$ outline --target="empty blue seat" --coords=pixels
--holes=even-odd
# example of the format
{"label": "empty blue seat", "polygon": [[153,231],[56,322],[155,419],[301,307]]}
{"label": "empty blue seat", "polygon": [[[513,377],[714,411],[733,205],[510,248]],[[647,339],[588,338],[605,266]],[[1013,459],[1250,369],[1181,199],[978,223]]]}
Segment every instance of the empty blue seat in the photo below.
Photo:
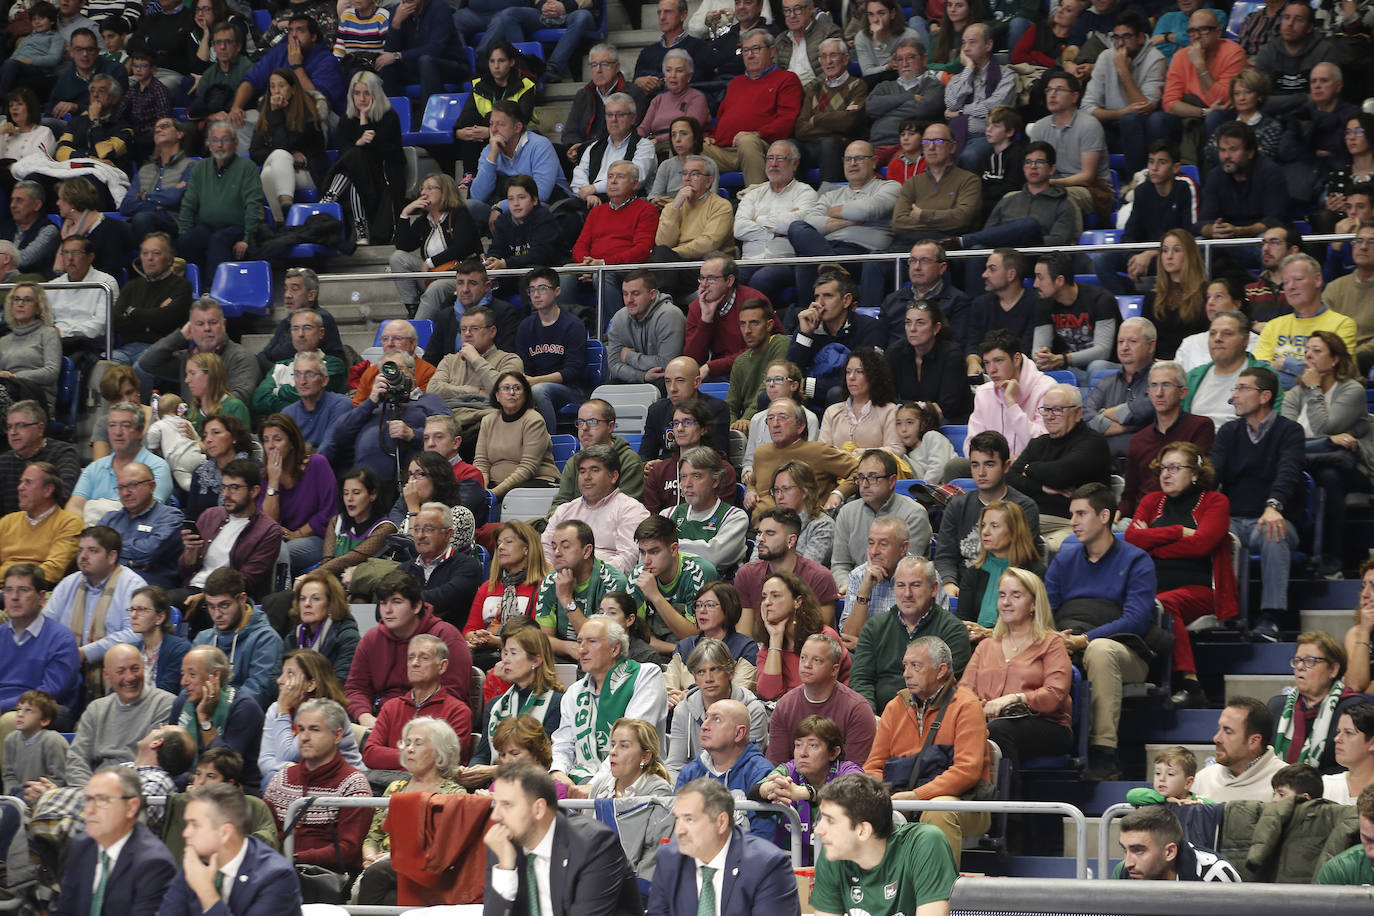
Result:
{"label": "empty blue seat", "polygon": [[201,282],[199,266],[194,263],[188,262],[185,267],[185,277],[192,287],[193,299],[200,299],[201,291]]}
{"label": "empty blue seat", "polygon": [[50,434],[69,441],[76,431],[77,423],[77,410],[81,400],[82,376],[72,360],[66,356],[61,356],[54,415],[49,425]]}
{"label": "empty blue seat", "polygon": [[557,467],[561,471],[577,450],[579,442],[574,435],[558,434],[551,437],[553,458]]}
{"label": "empty blue seat", "polygon": [[963,454],[963,447],[968,431],[968,425],[946,425],[941,427],[941,433],[951,442],[957,454]]}
{"label": "empty blue seat", "polygon": [[231,318],[239,317],[244,314],[268,315],[273,309],[270,265],[265,260],[220,263],[213,279],[209,295],[220,304],[226,317]]}
{"label": "empty blue seat", "polygon": [[1129,318],[1138,317],[1142,317],[1144,296],[1142,295],[1119,295],[1115,297],[1117,301],[1120,314],[1123,320]]}
{"label": "empty blue seat", "polygon": [[700,385],[699,391],[703,394],[712,396],[721,399],[725,399],[728,393],[729,387],[729,382],[708,382]]}
{"label": "empty blue seat", "polygon": [[451,144],[454,140],[453,131],[459,117],[471,93],[443,93],[432,95],[427,101],[418,131],[403,131],[402,138],[406,146],[433,146]]}
{"label": "empty blue seat", "polygon": [[1118,244],[1121,240],[1122,230],[1114,229],[1097,229],[1083,231],[1080,236],[1079,245],[1107,244]]}
{"label": "empty blue seat", "polygon": [[855,312],[875,319],[881,319],[881,308],[876,306],[863,306],[855,308]]}
{"label": "empty blue seat", "polygon": [[1075,375],[1071,371],[1064,369],[1059,370],[1051,370],[1045,373],[1047,375],[1056,380],[1055,382],[1073,385],[1077,386],[1077,380]]}

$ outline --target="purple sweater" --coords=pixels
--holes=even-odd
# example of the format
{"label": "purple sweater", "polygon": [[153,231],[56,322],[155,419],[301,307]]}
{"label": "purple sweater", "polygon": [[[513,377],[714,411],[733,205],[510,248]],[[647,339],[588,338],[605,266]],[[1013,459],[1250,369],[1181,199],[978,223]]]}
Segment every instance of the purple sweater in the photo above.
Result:
{"label": "purple sweater", "polygon": [[[328,461],[318,453],[309,458],[302,476],[293,487],[281,489],[278,494],[279,515],[278,521],[285,533],[300,528],[308,522],[314,534],[323,537],[329,518],[336,513],[337,487],[335,476]],[[266,475],[258,500],[260,508],[266,496]]]}

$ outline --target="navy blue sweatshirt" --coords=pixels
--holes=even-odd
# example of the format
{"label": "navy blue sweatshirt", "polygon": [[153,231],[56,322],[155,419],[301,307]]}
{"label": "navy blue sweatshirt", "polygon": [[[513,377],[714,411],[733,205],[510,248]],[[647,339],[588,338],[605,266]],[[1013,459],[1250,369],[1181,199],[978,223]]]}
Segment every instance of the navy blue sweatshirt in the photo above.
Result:
{"label": "navy blue sweatshirt", "polygon": [[1160,240],[1165,232],[1177,228],[1195,232],[1198,216],[1198,200],[1195,184],[1189,179],[1181,176],[1174,179],[1169,195],[1161,196],[1150,181],[1137,187],[1134,193],[1131,214],[1123,231],[1122,240],[1126,242]]}
{"label": "navy blue sweatshirt", "polygon": [[545,328],[536,312],[521,324],[516,335],[516,353],[524,363],[526,375],[531,377],[560,372],[564,384],[574,388],[582,386],[587,380],[588,349],[586,326],[566,312],[560,312],[559,319],[552,325]]}

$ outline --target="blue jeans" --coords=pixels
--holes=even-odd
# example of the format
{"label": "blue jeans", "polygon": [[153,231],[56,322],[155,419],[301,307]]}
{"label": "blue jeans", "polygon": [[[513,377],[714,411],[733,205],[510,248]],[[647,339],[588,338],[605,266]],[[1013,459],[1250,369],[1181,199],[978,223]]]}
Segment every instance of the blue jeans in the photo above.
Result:
{"label": "blue jeans", "polygon": [[177,214],[166,210],[158,211],[149,210],[137,213],[129,220],[135,238],[142,239],[154,231],[165,231],[175,238],[178,232]]}
{"label": "blue jeans", "polygon": [[[452,20],[455,28],[466,43],[471,44],[471,37],[477,33],[488,30],[490,23],[504,10],[508,0],[469,0],[464,6],[453,14]],[[531,10],[537,14],[538,10]]]}
{"label": "blue jeans", "polygon": [[[504,39],[513,43],[527,41],[527,37],[543,27],[540,22],[540,10],[534,7],[509,7],[500,11],[489,23],[484,22],[486,33],[478,50],[479,61],[488,46],[497,39]],[[549,64],[567,72],[573,56],[581,45],[595,29],[595,18],[589,10],[576,10],[569,15],[564,26],[565,32],[558,41],[548,60]],[[455,15],[455,23],[464,11],[460,10]]]}
{"label": "blue jeans", "polygon": [[544,420],[551,435],[557,431],[557,413],[561,408],[570,404],[580,403],[585,397],[582,391],[560,383],[546,383],[535,384],[532,389],[535,408]]}
{"label": "blue jeans", "polygon": [[[839,257],[848,254],[866,254],[871,250],[848,242],[832,242],[803,219],[792,223],[788,232],[788,237],[798,256],[810,257],[832,255]],[[876,262],[865,262],[846,266],[852,273],[855,268],[860,268],[860,305],[878,305],[883,299],[885,286],[884,279],[891,269],[887,264]],[[813,289],[818,271],[816,265],[799,265],[794,268],[795,282],[799,300]]]}
{"label": "blue jeans", "polygon": [[1014,50],[1016,46],[1033,23],[1032,20],[1022,17],[1016,17],[1011,20],[1009,25],[1007,51]]}
{"label": "blue jeans", "polygon": [[1229,528],[1244,543],[1251,554],[1260,553],[1262,591],[1259,608],[1266,611],[1281,611],[1288,607],[1287,590],[1291,565],[1291,554],[1299,545],[1298,533],[1291,521],[1285,521],[1286,534],[1284,539],[1275,541],[1268,538],[1258,524],[1258,518],[1233,517]]}
{"label": "blue jeans", "polygon": [[285,541],[290,558],[290,565],[293,575],[299,574],[310,567],[321,563],[323,538],[313,535],[304,537]]}
{"label": "blue jeans", "polygon": [[[741,268],[739,283],[752,287],[765,295],[780,313],[784,307],[783,295],[788,286],[795,283],[795,269],[787,266],[764,266],[766,267]],[[809,287],[805,289],[799,288],[795,290],[796,301],[809,303],[812,291]]]}
{"label": "blue jeans", "polygon": [[126,342],[115,349],[110,357],[112,361],[120,364],[134,366],[144,351],[151,347],[151,343],[137,342]]}
{"label": "blue jeans", "polygon": [[988,142],[983,134],[970,132],[966,139],[964,149],[958,154],[957,163],[962,169],[978,174],[979,167],[992,150],[992,144]]}
{"label": "blue jeans", "polygon": [[216,269],[220,263],[233,259],[233,248],[236,243],[243,240],[244,226],[229,226],[216,229],[203,224],[198,224],[180,236],[178,247],[182,256],[189,262],[200,264],[201,276],[207,281],[212,280]]}

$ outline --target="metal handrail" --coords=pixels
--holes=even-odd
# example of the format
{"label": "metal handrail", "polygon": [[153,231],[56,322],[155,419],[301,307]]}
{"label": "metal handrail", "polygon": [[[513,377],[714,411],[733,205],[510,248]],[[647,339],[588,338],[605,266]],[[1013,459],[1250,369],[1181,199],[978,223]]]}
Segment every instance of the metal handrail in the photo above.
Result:
{"label": "metal handrail", "polygon": [[1076,877],[1083,880],[1090,877],[1087,852],[1087,819],[1081,810],[1073,805],[1063,802],[1009,801],[965,801],[924,800],[920,801],[893,801],[892,806],[895,811],[941,811],[1018,814],[1059,814],[1073,819],[1076,833],[1075,868]]}
{"label": "metal handrail", "polygon": [[8,291],[19,285],[37,286],[47,290],[57,290],[102,289],[105,293],[106,304],[105,329],[105,358],[110,359],[114,348],[113,315],[116,298],[114,293],[105,284],[94,281],[85,281],[58,283],[54,281],[46,281],[33,283],[22,281],[17,283],[13,282],[0,282],[0,291]]}
{"label": "metal handrail", "polygon": [[[547,265],[560,275],[595,273],[597,328],[604,327],[601,275],[605,271],[624,272],[642,268],[658,271],[669,271],[699,269],[706,261],[690,261],[587,265]],[[893,261],[894,273],[900,286],[903,262],[909,257],[909,251],[819,256],[797,256],[768,258],[766,262],[738,261],[741,267],[768,266],[790,266]],[[1016,248],[1023,254],[1077,253],[1148,250],[1158,247],[1159,241],[1080,244],[1064,246],[1037,246]],[[406,279],[436,279],[433,271],[387,272],[320,274],[317,279],[322,283]],[[1262,244],[1261,236],[1227,239],[1196,238],[1197,245],[1202,249],[1205,268],[1210,276],[1212,248],[1256,247]],[[949,250],[945,257],[952,260],[991,256],[993,248]],[[1315,234],[1304,236],[1304,244],[1352,240],[1354,234]],[[505,268],[486,272],[491,278],[519,278],[527,274],[528,269]]]}
{"label": "metal handrail", "polygon": [[[308,803],[316,806],[342,808],[354,807],[389,808],[390,797],[371,797],[305,796],[292,802],[288,808],[283,823],[290,823],[298,811]],[[784,816],[791,823],[791,857],[794,868],[802,867],[801,824],[799,815],[793,808],[772,803],[737,800],[735,804],[737,810],[765,812]],[[595,799],[561,799],[558,806],[565,809],[592,809],[595,805]],[[283,838],[282,852],[293,864],[294,832]],[[635,797],[639,800],[650,800],[654,796]]]}
{"label": "metal handrail", "polygon": [[1110,878],[1110,849],[1109,836],[1111,823],[1135,810],[1136,806],[1126,803],[1117,803],[1104,810],[1099,821],[1098,851],[1099,877],[1104,878]]}

